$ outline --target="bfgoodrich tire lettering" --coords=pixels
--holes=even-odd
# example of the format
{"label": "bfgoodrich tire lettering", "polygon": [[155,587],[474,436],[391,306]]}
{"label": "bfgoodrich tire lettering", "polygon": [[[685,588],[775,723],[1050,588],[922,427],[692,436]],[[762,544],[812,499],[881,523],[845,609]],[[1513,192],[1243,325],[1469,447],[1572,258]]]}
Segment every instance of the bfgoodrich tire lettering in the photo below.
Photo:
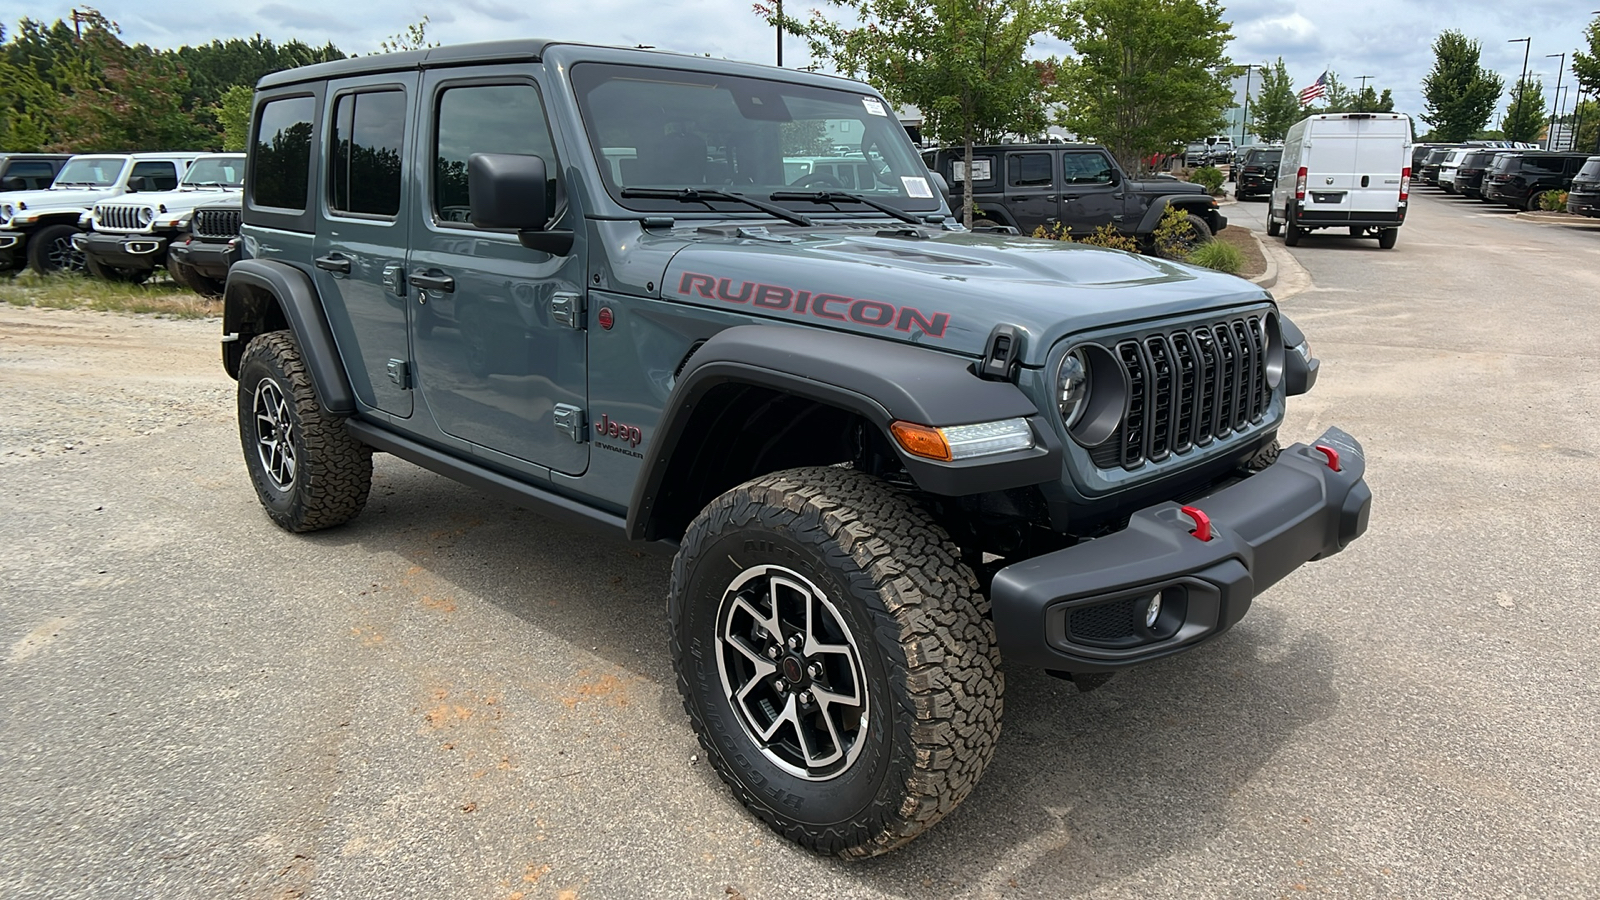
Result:
{"label": "bfgoodrich tire lettering", "polygon": [[[674,563],[669,608],[674,657],[686,710],[711,763],[744,804],[782,836],[817,852],[850,857],[874,856],[906,843],[950,812],[975,786],[993,753],[1000,726],[1003,683],[987,602],[949,537],[914,502],[861,472],[835,467],[782,471],[743,484],[713,501],[689,527]],[[834,718],[833,731],[815,715],[810,720],[822,740],[808,772],[806,753],[762,742],[759,732],[792,738],[798,731],[770,727],[784,711],[777,705],[810,688],[859,699],[865,715],[854,732],[848,715]],[[745,590],[759,598],[769,575],[784,580],[790,598],[814,594],[816,641],[800,640],[800,617],[780,624],[761,601],[730,619],[730,591]],[[755,686],[773,704],[757,722],[728,695],[752,686],[752,675],[781,678],[792,675],[788,692]],[[774,643],[780,650],[771,668],[755,664]],[[730,652],[730,625],[750,646]],[[813,643],[834,647],[818,656],[806,652]],[[729,659],[743,671],[730,678]],[[843,735],[835,749],[828,734]]]}
{"label": "bfgoodrich tire lettering", "polygon": [[291,532],[307,532],[342,524],[357,515],[364,506],[370,489],[372,472],[371,449],[352,438],[344,428],[344,419],[321,410],[294,336],[286,330],[255,336],[241,357],[238,384],[238,422],[247,469],[262,505],[275,523]]}

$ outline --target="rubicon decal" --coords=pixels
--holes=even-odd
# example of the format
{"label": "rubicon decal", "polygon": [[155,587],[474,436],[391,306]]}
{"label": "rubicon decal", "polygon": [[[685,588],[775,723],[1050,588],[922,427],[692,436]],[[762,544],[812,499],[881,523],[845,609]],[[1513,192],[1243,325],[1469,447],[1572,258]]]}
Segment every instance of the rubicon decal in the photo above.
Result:
{"label": "rubicon decal", "polygon": [[947,313],[927,314],[913,307],[896,305],[880,301],[854,298],[831,293],[818,293],[770,284],[742,281],[736,284],[730,279],[685,271],[680,281],[678,294],[778,311],[786,311],[827,320],[847,321],[863,325],[909,332],[914,329],[935,338],[943,338],[950,319]]}
{"label": "rubicon decal", "polygon": [[637,447],[642,439],[641,429],[637,426],[626,425],[610,419],[608,415],[603,414],[600,420],[595,423],[594,427],[598,436],[615,438],[620,441],[628,442],[632,447]]}

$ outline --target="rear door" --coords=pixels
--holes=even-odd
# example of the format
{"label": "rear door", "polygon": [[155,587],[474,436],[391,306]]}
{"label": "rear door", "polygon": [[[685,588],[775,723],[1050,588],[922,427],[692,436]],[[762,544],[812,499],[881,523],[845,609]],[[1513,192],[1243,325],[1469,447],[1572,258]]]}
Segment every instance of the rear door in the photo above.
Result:
{"label": "rear door", "polygon": [[407,306],[397,291],[402,283],[409,220],[401,214],[409,191],[406,161],[415,126],[410,110],[418,79],[415,71],[361,77],[330,83],[325,115],[322,177],[314,252],[315,282],[346,360],[359,359],[361,371],[350,373],[359,399],[395,416],[409,417],[413,410]]}
{"label": "rear door", "polygon": [[523,247],[514,233],[482,230],[472,225],[466,163],[473,153],[516,153],[543,157],[555,202],[551,228],[583,228],[574,211],[563,202],[562,166],[537,79],[519,67],[430,70],[423,78],[423,108],[426,121],[419,158],[433,163],[415,182],[427,186],[411,201],[412,249],[407,267],[418,383],[434,421],[447,434],[487,450],[566,474],[581,475],[588,469],[589,447],[581,422],[587,395],[583,255],[578,249],[564,257]]}
{"label": "rear door", "polygon": [[1407,162],[1409,149],[1406,120],[1351,116],[1315,122],[1303,164],[1307,169],[1307,184],[1304,208],[1308,213],[1394,213],[1398,208],[1401,177]]}
{"label": "rear door", "polygon": [[1056,185],[1056,152],[1048,150],[1007,151],[1005,166],[1005,190],[1006,204],[1024,235],[1031,234],[1037,228],[1058,217],[1058,197]]}

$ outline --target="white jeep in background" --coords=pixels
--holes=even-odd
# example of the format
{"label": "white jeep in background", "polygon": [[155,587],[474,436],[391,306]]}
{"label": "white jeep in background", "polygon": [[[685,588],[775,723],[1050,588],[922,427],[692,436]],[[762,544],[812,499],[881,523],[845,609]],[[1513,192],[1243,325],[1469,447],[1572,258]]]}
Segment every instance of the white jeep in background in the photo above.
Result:
{"label": "white jeep in background", "polygon": [[203,154],[192,152],[150,152],[121,154],[83,154],[69,160],[48,189],[7,193],[0,203],[0,272],[14,271],[29,266],[39,273],[83,269],[83,257],[71,240],[84,226],[79,221],[98,201],[134,192],[169,191],[176,188],[192,161]]}
{"label": "white jeep in background", "polygon": [[176,190],[154,193],[134,193],[99,201],[82,220],[92,230],[72,236],[73,246],[84,255],[86,268],[91,275],[110,280],[140,282],[151,276],[157,266],[166,266],[169,246],[179,241],[188,230],[196,208],[218,202],[225,194],[237,192],[242,184],[245,160],[243,153],[201,155],[194,159]]}

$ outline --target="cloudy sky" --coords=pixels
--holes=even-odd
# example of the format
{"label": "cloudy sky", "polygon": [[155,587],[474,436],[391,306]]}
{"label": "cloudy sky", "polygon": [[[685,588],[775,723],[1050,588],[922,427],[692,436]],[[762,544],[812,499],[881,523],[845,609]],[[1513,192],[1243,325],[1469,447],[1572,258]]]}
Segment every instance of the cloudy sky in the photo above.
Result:
{"label": "cloudy sky", "polygon": [[[164,47],[258,33],[279,42],[293,37],[315,45],[331,41],[347,52],[366,53],[426,14],[430,16],[429,38],[447,44],[514,36],[537,36],[622,45],[647,44],[667,49],[768,63],[774,61],[774,36],[751,11],[751,0],[583,0],[579,2],[528,2],[524,0],[451,0],[445,4],[386,0],[228,0],[199,4],[160,3],[149,0],[98,0],[98,8],[121,25],[126,40]],[[1452,4],[1411,0],[1224,0],[1234,37],[1230,53],[1235,62],[1269,62],[1282,55],[1298,88],[1308,84],[1329,67],[1351,86],[1366,74],[1377,87],[1393,89],[1399,111],[1416,115],[1422,111],[1420,84],[1432,64],[1431,43],[1440,30],[1454,28],[1483,43],[1483,63],[1514,83],[1523,66],[1523,45],[1506,43],[1511,38],[1532,37],[1528,71],[1542,74],[1549,104],[1561,61],[1544,55],[1573,51],[1600,0],[1463,0]],[[51,0],[0,0],[0,18],[9,32],[24,15],[49,21],[67,17],[74,3]],[[785,65],[803,65],[811,61],[799,40],[785,45]],[[1048,40],[1035,49],[1038,55],[1060,54],[1068,48]],[[790,10],[816,7],[814,0],[789,0]],[[1572,82],[1569,69],[1561,83]]]}

